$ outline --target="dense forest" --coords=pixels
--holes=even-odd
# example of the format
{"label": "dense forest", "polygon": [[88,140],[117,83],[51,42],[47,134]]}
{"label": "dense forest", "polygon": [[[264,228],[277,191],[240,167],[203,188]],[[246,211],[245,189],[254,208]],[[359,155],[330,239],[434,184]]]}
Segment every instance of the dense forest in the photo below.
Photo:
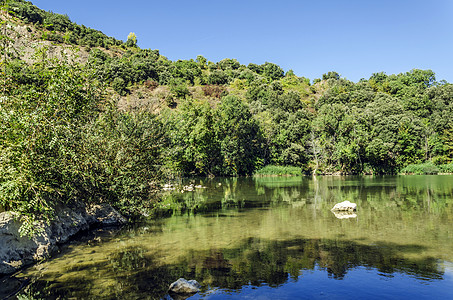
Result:
{"label": "dense forest", "polygon": [[[202,56],[189,60],[170,61],[156,50],[138,48],[136,35],[131,33],[125,42],[108,37],[99,31],[71,22],[68,16],[44,11],[26,1],[2,1],[0,42],[2,75],[2,88],[0,100],[0,203],[5,209],[19,211],[27,221],[23,231],[31,230],[37,215],[50,219],[56,205],[80,199],[90,202],[109,201],[124,213],[133,215],[153,208],[155,194],[162,180],[191,176],[239,176],[252,175],[266,167],[293,166],[302,174],[392,174],[410,169],[414,164],[423,164],[429,172],[450,171],[453,156],[453,86],[445,81],[436,81],[434,71],[415,69],[395,75],[376,73],[355,83],[332,71],[315,80],[296,76],[292,70],[286,71],[272,63],[243,65],[235,59],[224,59],[215,63]],[[21,26],[31,32],[37,41],[52,41],[37,48],[31,61],[23,58],[14,41],[23,38],[17,29]],[[75,48],[89,53],[85,63],[75,63]],[[58,58],[49,54],[49,48],[58,46],[62,53]],[[134,106],[120,105],[134,100]]]}

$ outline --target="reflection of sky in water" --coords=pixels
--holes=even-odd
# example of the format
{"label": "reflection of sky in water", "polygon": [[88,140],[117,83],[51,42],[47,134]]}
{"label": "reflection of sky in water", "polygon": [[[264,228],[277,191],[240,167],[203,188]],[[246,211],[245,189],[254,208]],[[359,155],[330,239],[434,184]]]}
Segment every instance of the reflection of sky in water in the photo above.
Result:
{"label": "reflection of sky in water", "polygon": [[[453,282],[453,262],[446,261],[442,261],[444,262],[439,263],[439,269],[444,272],[444,280],[447,280]],[[452,295],[452,299],[453,297],[453,290],[451,291]]]}
{"label": "reflection of sky in water", "polygon": [[258,288],[254,286],[244,286],[240,291],[232,292],[216,288],[208,292],[193,296],[189,299],[304,299],[418,299],[451,299],[453,291],[453,284],[443,285],[443,288],[433,289],[436,285],[435,281],[427,281],[421,284],[411,276],[396,273],[389,276],[384,276],[378,274],[375,269],[367,269],[363,267],[358,267],[348,273],[348,276],[341,280],[330,280],[322,270],[311,271],[305,272],[295,280],[290,280],[276,288],[272,288],[264,284],[264,285]]}

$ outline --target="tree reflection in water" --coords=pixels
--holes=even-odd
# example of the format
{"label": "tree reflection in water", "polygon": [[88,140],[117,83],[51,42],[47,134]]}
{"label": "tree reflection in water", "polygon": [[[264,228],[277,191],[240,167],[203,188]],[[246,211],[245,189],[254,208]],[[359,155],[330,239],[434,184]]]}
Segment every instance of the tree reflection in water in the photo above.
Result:
{"label": "tree reflection in water", "polygon": [[[414,260],[401,257],[398,253],[423,251],[422,247],[416,245],[410,246],[401,246],[390,244],[383,244],[368,246],[352,242],[318,239],[298,239],[283,241],[271,241],[251,238],[241,242],[241,247],[230,249],[212,249],[208,251],[190,251],[176,263],[170,264],[157,263],[147,250],[138,247],[122,249],[112,255],[102,264],[89,264],[64,270],[65,273],[75,273],[68,280],[60,279],[49,280],[45,277],[35,278],[23,293],[30,295],[36,294],[46,299],[73,298],[139,298],[145,294],[153,298],[161,298],[166,295],[169,284],[179,277],[196,278],[203,286],[203,290],[216,287],[228,291],[236,291],[247,285],[259,287],[265,285],[276,288],[292,280],[303,280],[303,272],[325,272],[330,279],[343,280],[350,270],[360,267],[372,269],[382,276],[391,276],[396,273],[409,275],[416,280],[442,280],[443,272],[438,270],[438,261],[434,259],[426,259]],[[105,286],[94,287],[91,276],[103,277],[112,283]],[[88,271],[82,276],[74,275],[84,270]]]}

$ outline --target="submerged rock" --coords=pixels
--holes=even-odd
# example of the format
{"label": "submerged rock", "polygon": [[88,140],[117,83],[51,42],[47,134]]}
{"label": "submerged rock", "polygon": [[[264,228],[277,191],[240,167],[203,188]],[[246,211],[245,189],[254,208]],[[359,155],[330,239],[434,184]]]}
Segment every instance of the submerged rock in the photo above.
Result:
{"label": "submerged rock", "polygon": [[171,292],[179,294],[191,294],[196,293],[200,291],[201,285],[195,280],[187,280],[183,278],[179,278],[177,281],[172,283],[169,288],[169,292]]}
{"label": "submerged rock", "polygon": [[0,212],[0,275],[12,273],[25,266],[41,260],[50,256],[53,251],[57,249],[58,245],[67,242],[70,238],[83,231],[87,230],[92,226],[96,225],[109,226],[115,226],[127,223],[127,220],[108,204],[101,204],[88,207],[81,203],[71,208],[61,208],[57,210],[55,220],[49,225],[43,222],[37,225],[39,234],[31,238],[27,237],[21,237],[19,233],[19,229],[21,225],[18,214],[11,212]]}
{"label": "submerged rock", "polygon": [[352,203],[349,201],[344,201],[340,203],[338,203],[330,210],[333,211],[356,211],[357,205],[356,203]]}

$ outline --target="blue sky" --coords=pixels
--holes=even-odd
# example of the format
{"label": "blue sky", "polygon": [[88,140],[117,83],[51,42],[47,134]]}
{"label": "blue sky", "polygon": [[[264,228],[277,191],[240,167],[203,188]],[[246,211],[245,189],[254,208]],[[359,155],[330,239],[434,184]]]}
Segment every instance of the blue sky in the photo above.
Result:
{"label": "blue sky", "polygon": [[172,60],[196,58],[199,54],[214,62],[227,58],[235,58],[242,64],[272,62],[278,64],[286,71],[293,69],[296,75],[315,79],[330,71],[336,71],[346,78],[355,82],[362,78],[369,78],[373,73],[382,71],[391,74],[406,72],[414,68],[434,70],[437,80],[453,81],[453,1],[449,0],[382,0],[378,1],[360,0],[320,0],[316,1],[294,0],[269,1],[265,0],[241,0],[143,1],[136,0],[120,1],[94,0],[90,1],[32,0],[35,5],[45,10],[68,15],[72,21],[99,30],[118,39],[125,40],[131,31],[138,36],[138,45],[142,48],[159,49],[161,54]]}

